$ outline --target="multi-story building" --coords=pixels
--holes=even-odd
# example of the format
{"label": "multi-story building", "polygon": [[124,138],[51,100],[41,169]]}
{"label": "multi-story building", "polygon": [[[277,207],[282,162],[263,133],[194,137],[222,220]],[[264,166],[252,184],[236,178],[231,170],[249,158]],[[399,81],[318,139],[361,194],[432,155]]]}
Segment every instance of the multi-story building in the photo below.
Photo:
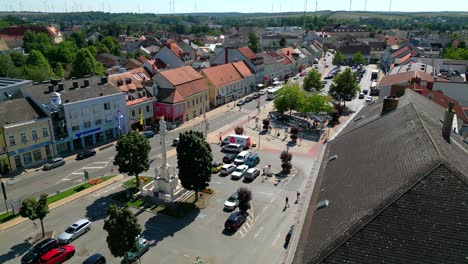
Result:
{"label": "multi-story building", "polygon": [[235,49],[229,47],[225,47],[224,49],[217,53],[215,57],[211,61],[211,65],[218,65],[230,63],[238,61],[244,61],[250,69],[254,74],[256,83],[262,83],[264,78],[264,72],[263,57],[254,53],[251,49],[247,47],[243,47]]}
{"label": "multi-story building", "polygon": [[240,73],[236,69],[232,63],[228,63],[204,69],[200,72],[202,76],[204,76],[207,81],[209,89],[209,96],[210,106],[215,107],[222,105],[226,103],[237,99],[244,95],[243,79]]}
{"label": "multi-story building", "polygon": [[337,39],[344,36],[349,35],[350,35],[357,38],[368,38],[370,34],[370,31],[365,27],[350,25],[329,25],[331,26],[326,26],[321,30],[331,36],[332,39]]}
{"label": "multi-story building", "polygon": [[124,93],[125,93],[127,109],[127,120],[128,128],[141,131],[150,129],[154,127],[154,114],[153,107],[155,99],[152,94],[151,88],[153,83],[152,81],[144,69],[140,67],[124,73],[112,75],[108,76],[109,83],[118,88]]}
{"label": "multi-story building", "polygon": [[60,83],[54,82],[45,84],[33,85],[22,89],[23,95],[27,98],[31,98],[37,106],[41,108],[51,119],[53,133],[51,133],[56,153],[67,153],[101,144],[111,139],[115,139],[119,136],[127,132],[127,127],[126,122],[127,118],[126,101],[125,95],[119,88],[114,86],[107,82],[107,78],[92,77],[84,79],[67,81]]}
{"label": "multi-story building", "polygon": [[18,93],[19,90],[20,92],[21,87],[28,85],[33,82],[30,80],[24,80],[1,77],[0,78],[0,101],[7,100],[14,98]]}
{"label": "multi-story building", "polygon": [[0,102],[0,117],[1,133],[0,146],[2,146],[0,153],[0,173],[10,172],[40,164],[46,162],[48,158],[53,157],[52,139],[50,129],[50,119],[42,110],[38,108],[28,99],[21,98],[19,99],[10,100]]}
{"label": "multi-story building", "polygon": [[184,122],[200,116],[209,110],[208,85],[202,75],[189,66],[184,66],[173,69],[158,72],[153,78],[154,83],[153,88],[153,93],[157,98],[154,107],[155,118],[159,119],[162,116],[172,125],[176,126]]}

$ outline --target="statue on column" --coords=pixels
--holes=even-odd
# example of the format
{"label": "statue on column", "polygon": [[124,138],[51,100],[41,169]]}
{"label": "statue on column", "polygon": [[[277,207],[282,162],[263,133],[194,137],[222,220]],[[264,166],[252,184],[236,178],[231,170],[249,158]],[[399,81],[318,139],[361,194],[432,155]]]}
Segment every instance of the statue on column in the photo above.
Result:
{"label": "statue on column", "polygon": [[165,138],[167,130],[166,120],[165,122],[164,120],[164,116],[161,116],[160,120],[159,121],[159,133],[161,138],[160,139],[162,143],[162,150],[161,148],[162,154],[162,164],[161,169],[165,169],[167,165],[166,166],[167,162],[166,143]]}

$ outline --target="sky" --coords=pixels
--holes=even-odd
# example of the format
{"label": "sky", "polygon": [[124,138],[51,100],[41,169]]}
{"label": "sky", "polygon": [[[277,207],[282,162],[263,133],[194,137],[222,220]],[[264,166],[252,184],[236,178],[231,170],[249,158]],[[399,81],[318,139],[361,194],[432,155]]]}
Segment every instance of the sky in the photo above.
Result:
{"label": "sky", "polygon": [[[139,13],[154,13],[158,14],[177,13],[220,12],[242,12],[246,13],[257,12],[276,12],[303,11],[305,4],[305,0],[187,0],[75,0],[0,0],[0,11],[25,11],[58,12],[101,11],[116,13],[126,12]],[[362,0],[307,0],[307,11],[311,12],[315,11],[317,1],[317,10],[347,10],[386,11],[406,11],[410,12],[427,11],[468,11],[468,0],[462,0]]]}

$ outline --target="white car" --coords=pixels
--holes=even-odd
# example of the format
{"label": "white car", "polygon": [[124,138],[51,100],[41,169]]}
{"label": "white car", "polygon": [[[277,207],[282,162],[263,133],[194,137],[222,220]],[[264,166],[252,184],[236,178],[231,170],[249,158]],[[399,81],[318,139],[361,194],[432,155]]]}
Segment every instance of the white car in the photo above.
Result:
{"label": "white car", "polygon": [[236,168],[236,165],[232,164],[226,164],[222,166],[220,173],[222,175],[228,175],[233,172]]}
{"label": "white car", "polygon": [[266,94],[266,90],[264,89],[263,89],[259,91],[260,96],[261,95],[265,95]]}
{"label": "white car", "polygon": [[241,165],[237,167],[231,175],[231,179],[239,179],[243,177],[243,176],[247,171],[249,167],[246,165]]}
{"label": "white car", "polygon": [[372,96],[368,95],[366,98],[366,102],[371,102],[372,100]]}
{"label": "white car", "polygon": [[91,229],[91,222],[87,219],[80,219],[68,227],[63,233],[59,235],[58,240],[60,243],[64,243],[67,244],[71,242],[73,240],[87,232]]}
{"label": "white car", "polygon": [[240,165],[243,164],[248,160],[250,156],[250,152],[248,151],[243,151],[239,153],[236,157],[234,161],[235,166],[236,165]]}
{"label": "white car", "polygon": [[232,211],[233,210],[237,207],[239,202],[238,199],[238,192],[235,192],[228,198],[224,204],[224,210],[228,211]]}
{"label": "white car", "polygon": [[252,168],[248,169],[244,177],[245,179],[252,180],[252,181],[256,179],[256,177],[258,177],[260,173],[260,170],[257,168]]}

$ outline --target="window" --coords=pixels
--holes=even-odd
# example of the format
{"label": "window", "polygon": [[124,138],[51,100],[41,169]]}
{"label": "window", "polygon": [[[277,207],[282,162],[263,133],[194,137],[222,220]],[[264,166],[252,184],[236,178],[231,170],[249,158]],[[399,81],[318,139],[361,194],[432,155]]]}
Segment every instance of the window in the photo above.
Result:
{"label": "window", "polygon": [[97,119],[95,122],[96,125],[101,125],[102,123],[102,119]]}
{"label": "window", "polygon": [[206,93],[205,96],[205,100],[208,100],[208,97]]}
{"label": "window", "polygon": [[38,161],[42,160],[42,154],[40,149],[35,150],[33,151],[33,155],[34,161]]}
{"label": "window", "polygon": [[11,146],[16,145],[15,136],[9,136],[9,142]]}
{"label": "window", "polygon": [[132,110],[132,117],[135,117],[135,110]]}
{"label": "window", "polygon": [[139,116],[142,112],[141,108],[138,109],[139,114]]}
{"label": "window", "polygon": [[91,126],[91,121],[88,121],[84,122],[84,128],[90,128]]}
{"label": "window", "polygon": [[38,139],[37,132],[38,131],[34,130],[32,132],[32,138],[33,140],[37,140]]}
{"label": "window", "polygon": [[14,157],[16,167],[19,168],[23,167],[22,166],[21,161],[21,159],[19,155]]}
{"label": "window", "polygon": [[150,108],[148,104],[146,107],[146,112],[150,112]]}
{"label": "window", "polygon": [[48,137],[48,129],[46,128],[42,128],[43,137]]}
{"label": "window", "polygon": [[196,105],[195,104],[195,100],[193,98],[192,100],[192,106]]}
{"label": "window", "polygon": [[73,126],[72,127],[72,131],[76,131],[80,130],[80,129],[79,125],[75,125]]}
{"label": "window", "polygon": [[32,162],[32,156],[30,152],[23,154],[23,160],[25,165],[31,164]]}
{"label": "window", "polygon": [[111,108],[110,103],[104,103],[104,110],[110,110]]}
{"label": "window", "polygon": [[187,101],[187,108],[191,107],[190,106],[190,101]]}
{"label": "window", "polygon": [[20,134],[21,136],[21,142],[23,143],[27,142],[27,138],[25,133],[24,132]]}

